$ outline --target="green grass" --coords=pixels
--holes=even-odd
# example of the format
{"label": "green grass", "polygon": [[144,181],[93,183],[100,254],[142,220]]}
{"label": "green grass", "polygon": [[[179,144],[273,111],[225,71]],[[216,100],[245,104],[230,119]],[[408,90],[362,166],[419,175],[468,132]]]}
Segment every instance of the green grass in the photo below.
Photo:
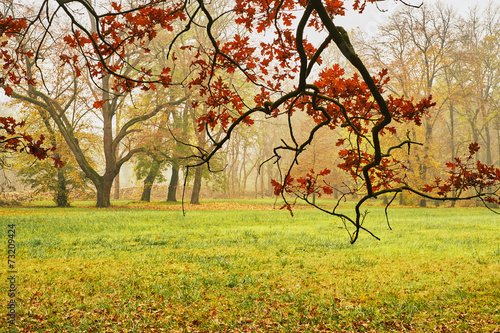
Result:
{"label": "green grass", "polygon": [[[65,209],[37,207],[5,208],[0,210],[2,254],[6,259],[7,225],[14,223],[16,227],[18,286],[17,330],[24,332],[223,332],[412,331],[492,332],[500,329],[500,217],[484,209],[436,209],[394,208],[390,210],[392,231],[387,228],[382,208],[372,207],[366,225],[380,237],[380,242],[364,233],[356,244],[350,245],[342,223],[314,210],[297,210],[294,217],[281,210],[213,211],[188,211],[185,217],[177,210],[115,208],[107,210],[82,207]],[[7,282],[0,283],[0,304],[7,304]],[[0,330],[8,326],[3,314],[0,318]],[[137,207],[137,203],[121,202],[122,206]],[[7,270],[4,259],[2,273]]]}

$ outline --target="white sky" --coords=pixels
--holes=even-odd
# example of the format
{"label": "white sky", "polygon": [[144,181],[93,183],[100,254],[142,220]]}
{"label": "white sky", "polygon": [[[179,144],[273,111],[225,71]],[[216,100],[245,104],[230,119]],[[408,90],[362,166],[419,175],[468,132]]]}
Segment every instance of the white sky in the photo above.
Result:
{"label": "white sky", "polygon": [[[335,23],[343,26],[348,30],[358,27],[365,33],[369,35],[374,33],[378,25],[384,21],[384,18],[396,9],[405,6],[398,1],[392,0],[385,0],[379,4],[379,8],[387,9],[387,12],[380,12],[375,5],[367,4],[367,10],[361,15],[354,13],[345,15],[347,16],[340,19]],[[456,8],[459,13],[464,13],[469,10],[467,9],[476,5],[481,6],[485,6],[490,1],[495,4],[500,4],[500,0],[440,0],[442,2],[450,5]],[[404,0],[408,3],[418,5],[423,2],[429,4],[438,2],[439,0]],[[350,6],[352,2],[350,1],[346,1],[346,7]]]}

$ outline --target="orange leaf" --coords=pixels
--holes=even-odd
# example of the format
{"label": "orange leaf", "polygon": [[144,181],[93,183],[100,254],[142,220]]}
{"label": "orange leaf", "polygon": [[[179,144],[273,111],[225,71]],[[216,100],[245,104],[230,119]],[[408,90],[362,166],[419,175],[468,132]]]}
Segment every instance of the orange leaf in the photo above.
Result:
{"label": "orange leaf", "polygon": [[104,105],[106,101],[104,100],[100,100],[102,101],[97,101],[93,103],[93,107],[97,109],[102,108]]}

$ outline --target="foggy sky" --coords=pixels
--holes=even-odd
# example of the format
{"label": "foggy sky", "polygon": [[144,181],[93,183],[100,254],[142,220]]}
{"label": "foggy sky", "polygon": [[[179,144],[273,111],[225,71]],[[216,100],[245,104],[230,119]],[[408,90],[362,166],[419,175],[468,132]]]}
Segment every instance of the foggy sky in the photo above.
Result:
{"label": "foggy sky", "polygon": [[[382,12],[377,10],[376,6],[369,4],[367,6],[367,10],[361,15],[354,13],[347,14],[346,17],[337,18],[335,23],[343,26],[348,29],[360,28],[365,33],[369,35],[376,33],[377,26],[384,22],[385,18],[391,14],[395,10],[405,5],[393,0],[387,0],[383,2],[380,2],[379,7],[387,12]],[[406,3],[418,5],[422,3],[422,1],[427,4],[433,4],[439,1],[452,6],[456,8],[459,13],[463,13],[467,12],[469,8],[475,5],[478,5],[483,8],[489,2],[486,0],[405,0]],[[491,0],[491,2],[500,5],[500,0]],[[346,7],[349,7],[350,2],[346,2]]]}

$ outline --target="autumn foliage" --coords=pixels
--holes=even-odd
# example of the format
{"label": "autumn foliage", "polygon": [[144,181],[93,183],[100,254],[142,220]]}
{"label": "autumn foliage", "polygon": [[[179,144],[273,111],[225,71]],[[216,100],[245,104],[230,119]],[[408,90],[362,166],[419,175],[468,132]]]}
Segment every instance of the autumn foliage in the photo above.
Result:
{"label": "autumn foliage", "polygon": [[[35,138],[28,134],[21,131],[22,127],[25,125],[25,121],[17,121],[11,117],[0,117],[0,152],[4,153],[7,152],[17,152],[26,153],[35,157],[40,160],[44,160],[48,157],[50,152],[55,150],[55,147],[47,148],[43,146],[45,138],[42,134],[39,138]],[[59,159],[53,157],[55,166],[60,168],[64,163]]]}
{"label": "autumn foliage", "polygon": [[[422,125],[422,119],[431,113],[435,104],[430,96],[417,101],[389,94],[386,89],[389,78],[385,69],[374,75],[369,72],[352,46],[344,29],[334,24],[334,17],[344,15],[347,4],[360,12],[375,0],[340,1],[336,0],[238,0],[233,3],[206,1],[152,1],[130,8],[113,1],[108,13],[99,14],[84,0],[74,0],[89,12],[92,28],[80,21],[65,2],[59,2],[59,10],[66,13],[73,32],[63,37],[64,43],[74,50],[73,54],[60,56],[60,64],[73,67],[76,77],[87,71],[96,81],[108,76],[115,77],[110,92],[137,92],[154,89],[167,89],[180,86],[193,95],[191,108],[203,108],[204,114],[197,119],[198,130],[207,132],[210,148],[202,148],[190,166],[209,164],[240,124],[253,125],[255,114],[288,119],[289,136],[273,149],[274,155],[268,160],[278,163],[283,177],[273,180],[274,193],[285,198],[285,207],[291,211],[290,194],[309,202],[310,194],[329,195],[335,190],[342,191],[342,196],[356,194],[361,196],[352,216],[339,213],[336,209],[324,210],[354,227],[350,241],[355,242],[361,229],[370,232],[362,226],[365,217],[360,208],[367,200],[384,194],[408,191],[432,198],[458,200],[463,193],[467,198],[478,197],[490,202],[498,202],[496,192],[500,179],[499,169],[471,160],[478,147],[472,144],[469,156],[449,164],[449,179],[439,179],[422,189],[414,188],[407,176],[408,162],[396,156],[395,152],[405,151],[420,143],[400,132],[398,124]],[[40,14],[28,22],[24,20],[6,19],[0,22],[1,33],[19,46],[8,51],[4,42],[0,59],[7,74],[0,80],[7,95],[11,93],[11,86],[24,82],[30,85],[40,84],[32,78],[23,76],[24,57],[36,59],[36,53],[23,47],[22,42],[37,22],[42,23],[46,19]],[[298,177],[291,177],[300,155],[309,147],[323,127],[341,134],[337,144],[328,148],[336,151],[340,161],[318,171],[313,169]],[[174,65],[166,67],[153,63],[135,62],[128,51],[149,54],[148,43],[164,32],[170,36],[167,55]],[[348,77],[340,65],[323,66],[323,56],[334,46],[358,72]],[[323,179],[335,168],[343,171],[351,187],[336,189]],[[311,125],[307,136],[300,141],[294,134],[298,130],[292,119],[297,113],[306,114]],[[180,78],[173,75],[178,59],[189,59],[187,75]],[[228,79],[235,77],[253,86],[253,93],[250,97]],[[215,33],[215,28],[228,17],[232,27],[224,33]],[[95,99],[93,108],[102,108],[106,100]],[[389,146],[387,137],[400,138],[397,144]],[[40,6],[50,12],[49,0]],[[287,154],[292,157],[285,163],[282,157]]]}
{"label": "autumn foliage", "polygon": [[489,166],[478,161],[475,161],[474,157],[481,147],[476,143],[469,144],[469,154],[461,158],[456,157],[454,162],[448,162],[446,165],[449,177],[444,180],[439,177],[435,179],[433,184],[426,185],[422,190],[426,193],[434,193],[444,198],[449,197],[450,193],[455,193],[459,198],[463,192],[467,193],[468,190],[473,189],[480,199],[484,200],[489,203],[500,204],[500,198],[495,192],[491,192],[491,188],[497,186],[500,180],[500,169],[493,166]]}

